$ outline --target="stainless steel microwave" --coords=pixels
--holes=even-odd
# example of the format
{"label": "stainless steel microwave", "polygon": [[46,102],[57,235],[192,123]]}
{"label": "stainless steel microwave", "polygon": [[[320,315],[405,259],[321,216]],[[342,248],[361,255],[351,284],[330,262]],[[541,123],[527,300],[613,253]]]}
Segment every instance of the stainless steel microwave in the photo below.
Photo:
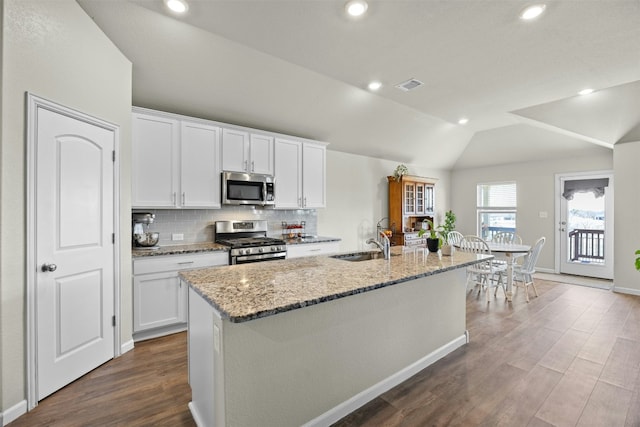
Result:
{"label": "stainless steel microwave", "polygon": [[234,172],[222,172],[222,194],[221,203],[224,205],[248,205],[271,206],[275,205],[275,178],[270,175]]}

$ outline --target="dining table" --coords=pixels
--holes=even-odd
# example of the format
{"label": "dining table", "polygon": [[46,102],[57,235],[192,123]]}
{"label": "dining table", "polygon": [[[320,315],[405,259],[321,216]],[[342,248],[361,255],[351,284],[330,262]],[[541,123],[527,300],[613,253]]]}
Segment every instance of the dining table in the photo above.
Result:
{"label": "dining table", "polygon": [[508,301],[511,302],[513,294],[513,272],[514,260],[518,254],[526,254],[531,250],[531,246],[524,244],[500,243],[488,241],[487,243],[492,254],[499,253],[504,254],[507,260],[507,268],[506,272],[507,276],[506,295]]}

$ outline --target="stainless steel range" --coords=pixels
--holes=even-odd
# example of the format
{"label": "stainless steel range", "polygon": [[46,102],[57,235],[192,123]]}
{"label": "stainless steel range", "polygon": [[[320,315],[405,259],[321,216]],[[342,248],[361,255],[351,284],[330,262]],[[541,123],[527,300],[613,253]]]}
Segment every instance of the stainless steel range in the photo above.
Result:
{"label": "stainless steel range", "polygon": [[267,221],[263,220],[249,220],[247,221],[217,221],[215,224],[215,241],[220,244],[225,245],[230,247],[230,264],[237,264],[285,259],[287,254],[286,243],[283,239],[267,237]]}

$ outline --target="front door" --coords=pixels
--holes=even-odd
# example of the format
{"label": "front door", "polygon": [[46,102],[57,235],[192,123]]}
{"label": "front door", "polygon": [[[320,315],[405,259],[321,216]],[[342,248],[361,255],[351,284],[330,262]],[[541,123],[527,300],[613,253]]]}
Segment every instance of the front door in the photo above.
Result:
{"label": "front door", "polygon": [[597,174],[564,175],[558,176],[559,200],[558,233],[560,254],[559,266],[560,273],[570,274],[607,279],[613,279],[613,176],[609,173],[595,173]]}
{"label": "front door", "polygon": [[35,109],[34,147],[35,165],[35,234],[34,238],[35,250],[36,374],[37,400],[43,398],[114,357],[114,289],[115,285],[114,262],[114,159],[115,132],[57,111],[39,106]]}

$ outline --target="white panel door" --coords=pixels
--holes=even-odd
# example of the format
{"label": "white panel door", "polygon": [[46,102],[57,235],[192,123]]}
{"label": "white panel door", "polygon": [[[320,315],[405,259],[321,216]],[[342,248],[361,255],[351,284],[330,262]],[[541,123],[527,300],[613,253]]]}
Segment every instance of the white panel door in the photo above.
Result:
{"label": "white panel door", "polygon": [[[613,279],[613,249],[614,245],[613,218],[613,175],[609,173],[602,174],[564,175],[558,176],[559,182],[559,233],[560,273],[607,279]],[[570,195],[568,199],[563,195],[566,182],[591,182],[595,179],[609,179],[608,187],[604,187],[604,194],[595,195],[593,191],[580,191]]]}
{"label": "white panel door", "polygon": [[221,208],[220,194],[220,171],[220,128],[196,123],[181,122],[181,207]]}
{"label": "white panel door", "polygon": [[112,321],[114,314],[114,246],[111,239],[114,228],[114,172],[113,153],[115,141],[115,132],[39,107],[37,113],[36,147],[36,261],[37,265],[36,282],[37,387],[39,400],[114,357],[114,328]]}

